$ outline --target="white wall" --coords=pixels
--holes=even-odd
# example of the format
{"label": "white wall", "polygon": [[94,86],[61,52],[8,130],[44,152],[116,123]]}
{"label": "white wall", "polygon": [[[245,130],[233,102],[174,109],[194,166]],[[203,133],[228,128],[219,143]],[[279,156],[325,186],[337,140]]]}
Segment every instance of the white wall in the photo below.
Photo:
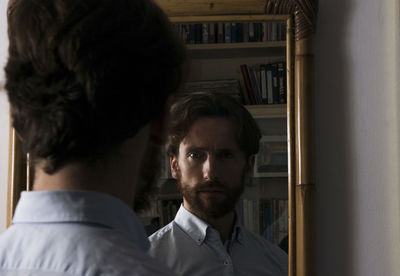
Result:
{"label": "white wall", "polygon": [[5,93],[2,88],[4,83],[4,75],[3,68],[5,64],[6,60],[8,43],[7,37],[6,18],[6,11],[7,1],[1,0],[0,3],[0,72],[0,233],[4,230],[6,226],[7,186],[8,176],[8,152],[9,130],[9,110],[7,98]]}
{"label": "white wall", "polygon": [[400,275],[400,224],[399,155],[400,112],[399,57],[399,2],[395,0],[321,0],[320,4],[316,40],[316,81],[315,104],[316,132],[316,172],[317,194],[316,212],[317,234],[317,275],[329,276],[348,275],[357,276],[380,275],[391,276]]}

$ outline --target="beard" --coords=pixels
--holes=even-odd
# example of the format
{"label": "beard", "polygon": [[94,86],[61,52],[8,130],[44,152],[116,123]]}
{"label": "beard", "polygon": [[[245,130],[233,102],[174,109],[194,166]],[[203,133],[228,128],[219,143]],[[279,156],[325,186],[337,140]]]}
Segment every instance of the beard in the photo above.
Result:
{"label": "beard", "polygon": [[140,176],[138,188],[135,197],[133,209],[137,212],[148,210],[150,208],[152,199],[157,192],[158,191],[157,184],[161,171],[161,161],[162,147],[149,142],[145,152],[143,160],[141,164],[140,172]]}
{"label": "beard", "polygon": [[[232,187],[217,180],[205,181],[196,184],[195,187],[191,187],[182,183],[181,175],[179,171],[177,177],[178,182],[177,185],[178,189],[185,200],[190,204],[191,210],[194,214],[205,221],[222,217],[231,212],[235,209],[235,206],[244,190],[245,174],[245,169],[243,169],[240,181],[240,186]],[[219,197],[201,197],[200,191],[209,188],[219,189],[223,191],[223,196]]]}

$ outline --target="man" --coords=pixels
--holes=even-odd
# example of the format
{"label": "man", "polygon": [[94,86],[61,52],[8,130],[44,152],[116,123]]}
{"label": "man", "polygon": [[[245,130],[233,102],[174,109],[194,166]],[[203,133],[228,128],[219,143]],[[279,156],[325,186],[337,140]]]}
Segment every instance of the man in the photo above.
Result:
{"label": "man", "polygon": [[132,208],[139,210],[146,205],[146,199],[155,177],[156,157],[164,139],[164,116],[169,110],[170,99],[180,84],[183,47],[175,37],[165,14],[150,0],[18,0],[10,2],[8,11],[9,57],[6,67],[6,86],[12,113],[13,124],[23,141],[26,150],[33,157],[35,169],[34,191],[22,193],[12,224],[0,237],[0,275],[173,275],[169,269],[146,254],[149,242]]}
{"label": "man", "polygon": [[182,98],[175,103],[172,108],[167,152],[170,157],[170,166],[173,177],[177,179],[179,189],[183,197],[183,204],[172,222],[152,235],[150,239],[151,243],[150,254],[163,261],[179,275],[244,275],[248,276],[267,275],[287,275],[287,255],[279,248],[271,244],[263,238],[247,230],[240,224],[235,212],[235,205],[243,191],[245,179],[252,174],[255,155],[259,150],[260,131],[255,121],[246,109],[232,98],[219,94],[196,93]]}

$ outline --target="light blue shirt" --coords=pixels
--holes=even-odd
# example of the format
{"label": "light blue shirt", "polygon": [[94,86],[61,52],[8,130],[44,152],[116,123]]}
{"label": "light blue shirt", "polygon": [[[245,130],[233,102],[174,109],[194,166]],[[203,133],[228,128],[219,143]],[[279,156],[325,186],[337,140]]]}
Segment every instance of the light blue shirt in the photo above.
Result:
{"label": "light blue shirt", "polygon": [[212,275],[225,276],[231,275],[240,276],[256,276],[261,275],[266,276],[270,275],[273,276],[288,275],[288,260],[287,255],[284,251],[270,243],[262,237],[251,232],[240,225],[236,223],[231,239],[222,244],[219,233],[209,225],[191,213],[181,206],[174,220],[163,228],[150,236],[151,247],[149,253],[158,259],[163,261],[179,275],[188,276],[214,276]]}
{"label": "light blue shirt", "polygon": [[168,268],[152,258],[145,252],[149,246],[144,230],[131,208],[117,198],[102,193],[79,191],[37,191],[33,192],[23,192],[17,206],[12,225],[0,235],[0,275],[40,276],[125,275],[174,275]]}

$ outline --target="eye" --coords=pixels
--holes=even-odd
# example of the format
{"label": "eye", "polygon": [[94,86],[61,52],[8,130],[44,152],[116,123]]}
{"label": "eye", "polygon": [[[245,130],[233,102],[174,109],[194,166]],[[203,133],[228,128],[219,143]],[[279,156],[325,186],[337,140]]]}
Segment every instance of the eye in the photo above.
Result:
{"label": "eye", "polygon": [[234,158],[234,153],[230,151],[226,150],[228,151],[225,151],[221,152],[221,157],[228,159]]}
{"label": "eye", "polygon": [[188,157],[192,159],[196,159],[200,158],[200,153],[196,152],[189,152],[188,155]]}

